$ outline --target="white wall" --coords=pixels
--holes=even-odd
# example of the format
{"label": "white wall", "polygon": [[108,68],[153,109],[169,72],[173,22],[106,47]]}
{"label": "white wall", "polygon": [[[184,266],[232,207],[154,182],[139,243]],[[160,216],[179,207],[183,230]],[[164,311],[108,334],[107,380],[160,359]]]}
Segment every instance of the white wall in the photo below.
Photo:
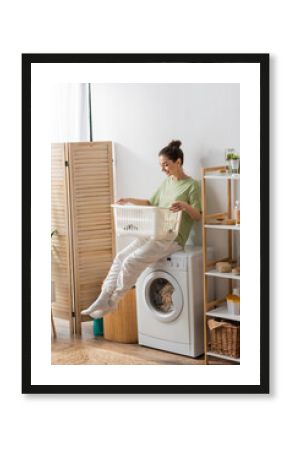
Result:
{"label": "white wall", "polygon": [[86,141],[90,140],[89,127],[88,90],[88,85],[84,83],[60,83],[54,85],[51,91],[51,110],[52,114],[51,121],[51,142],[75,142]]}
{"label": "white wall", "polygon": [[[186,173],[199,180],[201,167],[224,164],[224,152],[226,147],[232,147],[239,151],[240,125],[240,99],[239,84],[92,84],[93,140],[112,140],[115,146],[116,154],[116,197],[129,197],[149,198],[164,178],[159,166],[158,152],[173,139],[181,140],[185,158],[184,169]],[[218,204],[217,210],[224,207],[220,200],[225,197],[225,191],[219,183],[209,186],[209,203],[213,205]],[[216,239],[213,234],[209,239],[209,243],[214,240],[218,255],[223,253],[225,243],[224,239]],[[119,242],[119,248],[125,244]]]}
{"label": "white wall", "polygon": [[184,168],[187,173],[196,178],[200,179],[200,167],[224,162],[224,148],[233,147],[239,150],[239,84],[92,84],[93,140],[106,139],[111,140],[116,144],[118,169],[117,176],[117,195],[124,196],[148,197],[160,183],[163,179],[164,175],[160,173],[157,153],[172,139],[180,139],[185,156]]}

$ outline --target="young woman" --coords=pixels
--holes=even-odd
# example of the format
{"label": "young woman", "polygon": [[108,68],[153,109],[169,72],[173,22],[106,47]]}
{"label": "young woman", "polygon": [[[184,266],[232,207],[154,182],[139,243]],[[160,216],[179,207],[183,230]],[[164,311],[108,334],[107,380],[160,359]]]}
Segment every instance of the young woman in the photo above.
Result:
{"label": "young woman", "polygon": [[166,174],[166,178],[154,195],[148,200],[125,198],[118,200],[118,204],[150,205],[169,208],[174,212],[182,211],[180,229],[177,238],[173,241],[160,240],[156,241],[149,238],[138,238],[117,254],[102,287],[99,297],[85,310],[80,313],[96,318],[100,318],[116,309],[119,300],[136,282],[140,274],[151,264],[183,248],[188,238],[194,220],[200,220],[200,196],[198,183],[183,172],[183,154],[180,141],[170,141],[172,142],[159,152],[160,169]]}

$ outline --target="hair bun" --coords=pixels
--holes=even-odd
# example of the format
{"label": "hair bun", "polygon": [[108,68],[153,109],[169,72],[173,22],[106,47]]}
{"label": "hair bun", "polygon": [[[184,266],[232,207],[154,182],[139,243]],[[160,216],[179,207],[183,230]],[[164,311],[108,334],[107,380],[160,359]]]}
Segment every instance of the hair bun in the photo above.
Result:
{"label": "hair bun", "polygon": [[160,150],[159,155],[160,156],[164,155],[165,156],[170,160],[174,162],[176,162],[179,158],[180,160],[182,165],[184,160],[182,148],[180,148],[181,144],[182,144],[180,140],[172,140],[167,146]]}
{"label": "hair bun", "polygon": [[179,149],[182,144],[180,140],[172,140],[169,145],[170,148],[175,149]]}

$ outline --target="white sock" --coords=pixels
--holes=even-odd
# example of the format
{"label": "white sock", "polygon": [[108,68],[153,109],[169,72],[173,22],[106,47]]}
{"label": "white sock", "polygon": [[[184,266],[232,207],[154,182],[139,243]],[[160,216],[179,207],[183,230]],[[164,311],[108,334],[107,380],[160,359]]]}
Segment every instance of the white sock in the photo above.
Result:
{"label": "white sock", "polygon": [[115,305],[107,308],[101,309],[96,310],[89,314],[91,318],[98,319],[103,317],[107,314],[112,312],[117,309],[117,306]]}
{"label": "white sock", "polygon": [[106,292],[102,292],[96,300],[86,309],[81,311],[82,316],[83,315],[90,315],[93,311],[108,309],[112,307],[111,296],[112,295]]}

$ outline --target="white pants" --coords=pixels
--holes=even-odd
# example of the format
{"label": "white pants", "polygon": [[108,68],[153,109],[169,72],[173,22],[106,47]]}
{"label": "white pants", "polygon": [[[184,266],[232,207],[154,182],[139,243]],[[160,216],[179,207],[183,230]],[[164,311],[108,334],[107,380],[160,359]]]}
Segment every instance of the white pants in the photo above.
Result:
{"label": "white pants", "polygon": [[111,294],[111,300],[116,304],[121,297],[135,284],[140,274],[151,264],[173,253],[182,249],[182,247],[175,241],[169,241],[161,240],[157,241],[147,238],[138,238],[117,254],[113,262],[110,270],[102,286],[102,294]]}

